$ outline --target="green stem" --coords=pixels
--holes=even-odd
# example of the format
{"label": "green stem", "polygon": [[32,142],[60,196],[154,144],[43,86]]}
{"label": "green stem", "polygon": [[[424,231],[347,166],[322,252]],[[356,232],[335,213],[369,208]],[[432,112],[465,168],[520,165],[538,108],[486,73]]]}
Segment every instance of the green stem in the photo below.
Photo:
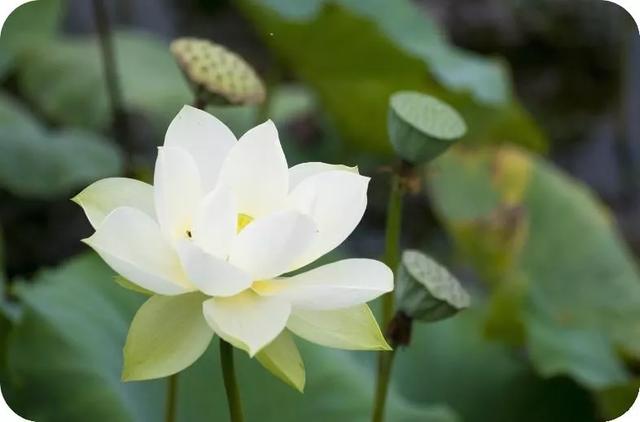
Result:
{"label": "green stem", "polygon": [[[402,220],[402,204],[404,193],[402,186],[402,181],[400,175],[394,174],[391,183],[391,188],[387,211],[384,262],[395,272],[399,262],[400,246],[400,240]],[[393,291],[383,296],[383,326],[387,326],[393,317],[394,309],[394,300]]]}
{"label": "green stem", "polygon": [[375,402],[372,420],[374,422],[383,422],[385,410],[392,365],[395,355],[395,350],[388,352],[380,352],[378,363],[378,374],[374,402]]}
{"label": "green stem", "polygon": [[[400,240],[402,220],[402,208],[404,192],[402,185],[402,179],[400,175],[394,173],[391,183],[391,188],[387,211],[385,249],[384,262],[395,272],[398,265],[400,252]],[[390,352],[380,352],[378,356],[378,362],[376,386],[374,401],[373,422],[382,422],[384,419],[384,415],[392,365],[395,354],[395,350]],[[383,316],[382,320],[384,328],[388,326],[393,317],[394,311],[394,300],[393,291],[383,296]]]}
{"label": "green stem", "polygon": [[176,419],[176,410],[177,392],[178,374],[174,374],[167,378],[167,394],[166,401],[165,422],[174,422]]}
{"label": "green stem", "polygon": [[243,418],[242,409],[238,386],[235,375],[233,352],[233,347],[224,340],[220,339],[220,356],[224,382],[227,398],[231,422],[242,422]]}

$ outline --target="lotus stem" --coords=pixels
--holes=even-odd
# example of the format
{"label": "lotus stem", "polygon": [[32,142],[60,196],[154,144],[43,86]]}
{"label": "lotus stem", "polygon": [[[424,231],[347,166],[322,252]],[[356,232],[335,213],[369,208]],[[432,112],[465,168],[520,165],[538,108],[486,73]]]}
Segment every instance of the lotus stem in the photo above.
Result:
{"label": "lotus stem", "polygon": [[[391,188],[387,211],[384,262],[395,272],[399,262],[400,246],[400,240],[402,220],[402,207],[404,192],[402,185],[402,181],[400,175],[394,174],[391,181]],[[384,328],[388,325],[394,313],[394,299],[393,292],[389,292],[383,296],[383,316],[382,321]]]}
{"label": "lotus stem", "polygon": [[372,420],[374,422],[380,422],[384,421],[384,417],[386,405],[386,399],[388,394],[388,390],[392,366],[395,355],[395,349],[389,352],[379,352],[378,369],[378,375],[375,394],[374,405],[374,410]]}
{"label": "lotus stem", "polygon": [[176,420],[177,394],[178,374],[174,374],[167,378],[167,395],[166,399],[165,422],[173,422]]}
{"label": "lotus stem", "polygon": [[233,352],[233,346],[220,338],[220,357],[226,394],[227,398],[230,417],[231,422],[243,422],[243,416],[240,396],[235,374]]}
{"label": "lotus stem", "polygon": [[[398,266],[400,251],[400,241],[402,221],[402,214],[404,191],[404,184],[402,176],[402,168],[406,163],[402,163],[400,171],[393,173],[387,213],[384,262],[395,272]],[[395,350],[390,352],[380,352],[378,356],[378,363],[372,422],[382,422],[384,418],[388,389],[393,361],[395,354]],[[388,327],[394,315],[394,297],[392,291],[382,297],[382,321],[383,327]],[[390,345],[395,349],[395,343]]]}

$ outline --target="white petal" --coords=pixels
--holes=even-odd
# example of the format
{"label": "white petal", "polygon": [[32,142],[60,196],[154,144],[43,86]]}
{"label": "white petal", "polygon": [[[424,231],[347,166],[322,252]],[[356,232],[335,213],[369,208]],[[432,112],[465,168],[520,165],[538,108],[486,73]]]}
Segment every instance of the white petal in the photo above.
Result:
{"label": "white petal", "polygon": [[295,276],[271,281],[260,282],[259,292],[264,295],[279,297],[290,302],[294,307],[306,309],[327,310],[344,308],[365,303],[393,289],[393,273],[385,264],[379,261],[368,259],[347,259],[319,267]]}
{"label": "white petal", "polygon": [[291,312],[291,306],[287,303],[276,298],[268,298],[260,297],[252,291],[248,290],[238,295],[227,298],[213,298],[204,302],[203,307],[205,318],[214,331],[227,342],[248,352],[252,357],[277,337],[284,328]]}
{"label": "white petal", "polygon": [[245,272],[230,264],[225,260],[213,256],[205,252],[193,243],[187,240],[181,240],[175,243],[182,263],[190,282],[196,286],[201,291],[210,296],[232,296],[250,287],[252,283],[252,277]]}
{"label": "white petal", "polygon": [[251,223],[239,233],[234,243],[230,257],[230,263],[252,274],[255,280],[272,278],[289,271],[292,265],[314,240],[317,234],[316,227],[311,219],[295,211],[281,211],[256,220]]}
{"label": "white petal", "polygon": [[207,194],[198,208],[195,213],[191,232],[193,241],[208,253],[223,259],[227,258],[237,230],[237,208],[235,199],[233,193],[229,189],[221,185],[214,190]]}
{"label": "white petal", "polygon": [[367,202],[367,187],[370,179],[351,172],[339,171],[328,171],[306,178],[293,190],[288,199],[288,206],[299,211],[312,218],[318,229],[318,235],[315,242],[298,261],[297,269],[312,262],[338,246],[347,238],[359,223],[365,211]]}
{"label": "white petal", "polygon": [[302,309],[293,309],[287,324],[287,328],[297,335],[308,341],[328,347],[350,350],[391,350],[384,337],[368,305],[363,304],[356,306],[342,309],[321,311]]}
{"label": "white petal", "polygon": [[288,191],[288,172],[286,159],[282,150],[275,125],[270,120],[246,132],[231,151],[223,164],[220,180],[232,188],[238,201],[239,212],[256,218],[282,207]]}
{"label": "white petal", "polygon": [[344,171],[358,174],[358,167],[350,167],[343,165],[337,165],[320,162],[306,162],[294,166],[289,169],[289,190],[291,191],[301,182],[305,179],[312,176],[329,171]]}
{"label": "white petal", "polygon": [[94,229],[98,227],[107,215],[117,208],[125,206],[136,208],[144,212],[155,219],[155,214],[153,194],[153,189],[151,185],[134,179],[114,177],[100,180],[92,184],[86,188],[75,197],[72,200],[81,206]]}
{"label": "white petal", "polygon": [[215,187],[223,161],[236,142],[235,136],[227,126],[215,117],[204,111],[185,105],[171,123],[165,135],[165,146],[182,148],[189,152],[197,163],[205,192],[209,191]]}
{"label": "white petal", "polygon": [[191,227],[193,214],[202,197],[202,191],[198,169],[193,158],[183,149],[171,147],[160,147],[158,154],[154,176],[154,194],[156,214],[162,231],[172,238],[187,238],[187,232]]}
{"label": "white petal", "polygon": [[138,209],[127,207],[120,207],[107,216],[94,234],[84,241],[96,251],[111,268],[130,281],[146,289],[162,295],[174,295],[193,290],[186,280],[177,255],[160,231],[158,225],[146,214]]}

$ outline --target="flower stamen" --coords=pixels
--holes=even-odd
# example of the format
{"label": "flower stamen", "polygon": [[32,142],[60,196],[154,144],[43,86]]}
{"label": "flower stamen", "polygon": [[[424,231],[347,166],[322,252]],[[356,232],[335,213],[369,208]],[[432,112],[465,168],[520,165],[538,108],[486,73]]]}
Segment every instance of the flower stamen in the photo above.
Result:
{"label": "flower stamen", "polygon": [[253,217],[240,213],[239,215],[238,213],[237,224],[237,234],[241,231],[248,225],[253,221]]}

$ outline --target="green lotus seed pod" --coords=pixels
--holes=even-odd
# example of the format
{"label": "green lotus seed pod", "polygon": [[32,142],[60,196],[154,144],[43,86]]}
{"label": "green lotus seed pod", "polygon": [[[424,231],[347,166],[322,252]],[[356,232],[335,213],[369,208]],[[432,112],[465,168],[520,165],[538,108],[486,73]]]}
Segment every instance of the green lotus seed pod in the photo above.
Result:
{"label": "green lotus seed pod", "polygon": [[470,302],[470,297],[455,278],[443,267],[423,253],[413,250],[407,250],[403,252],[400,266],[398,272],[395,291],[398,309],[414,320],[429,322],[441,320],[454,315],[461,310],[469,306]]}
{"label": "green lotus seed pod", "polygon": [[390,99],[390,105],[388,115],[388,129],[391,142],[397,154],[402,158],[412,163],[417,164],[431,161],[452,145],[466,133],[467,127],[461,116],[450,106],[433,97],[416,92],[404,91],[393,94]]}
{"label": "green lotus seed pod", "polygon": [[246,105],[259,104],[265,100],[265,88],[262,81],[250,65],[238,55],[221,46],[206,40],[194,38],[180,38],[171,43],[170,49],[185,76],[200,99],[209,103],[240,105]]}

